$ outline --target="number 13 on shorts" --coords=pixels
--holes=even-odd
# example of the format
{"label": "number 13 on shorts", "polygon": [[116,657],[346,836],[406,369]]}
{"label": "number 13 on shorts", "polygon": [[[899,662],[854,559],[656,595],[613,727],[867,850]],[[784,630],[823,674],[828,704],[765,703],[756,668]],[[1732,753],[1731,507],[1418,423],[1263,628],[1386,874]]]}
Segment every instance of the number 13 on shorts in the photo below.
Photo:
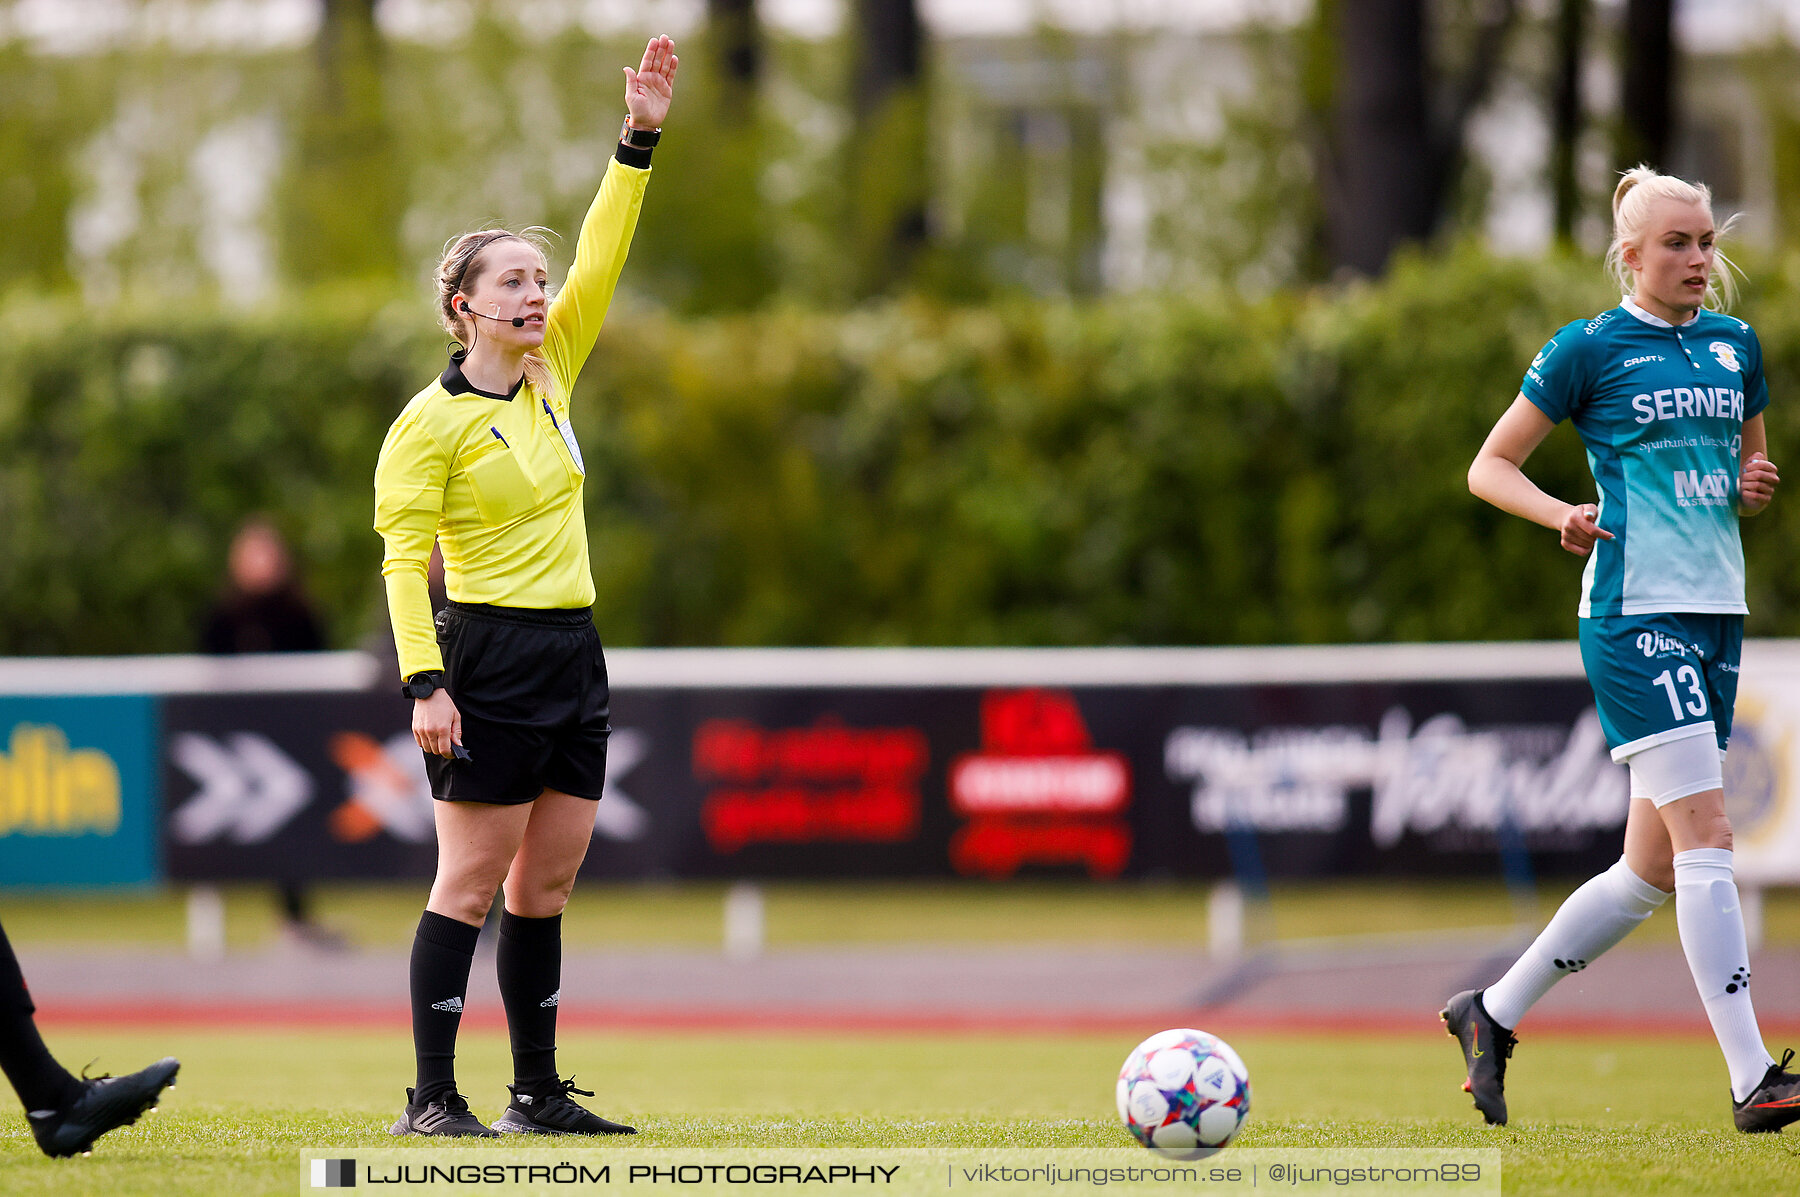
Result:
{"label": "number 13 on shorts", "polygon": [[[1693,665],[1684,665],[1673,671],[1666,669],[1654,679],[1654,683],[1665,690],[1673,718],[1680,723],[1688,714],[1697,717],[1708,715],[1707,697],[1699,674]],[[1690,693],[1692,697],[1678,693],[1678,684]]]}

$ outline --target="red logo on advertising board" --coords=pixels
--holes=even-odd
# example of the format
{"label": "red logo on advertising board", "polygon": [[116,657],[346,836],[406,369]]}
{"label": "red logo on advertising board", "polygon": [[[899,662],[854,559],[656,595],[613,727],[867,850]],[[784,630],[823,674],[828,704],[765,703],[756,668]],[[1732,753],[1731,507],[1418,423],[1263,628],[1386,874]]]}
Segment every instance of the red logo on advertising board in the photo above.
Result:
{"label": "red logo on advertising board", "polygon": [[429,842],[434,836],[434,812],[429,782],[415,743],[410,735],[395,735],[385,744],[362,732],[342,731],[332,735],[327,748],[333,760],[346,774],[350,792],[345,801],[328,815],[328,828],[333,839],[350,844],[366,842],[384,831],[405,842]]}
{"label": "red logo on advertising board", "polygon": [[951,766],[949,789],[952,810],[971,819],[951,839],[951,864],[963,874],[1006,877],[1025,864],[1080,865],[1096,879],[1117,876],[1129,861],[1132,832],[1121,816],[1131,800],[1130,765],[1119,752],[1095,750],[1079,708],[1068,691],[1034,690],[988,692],[982,702],[982,752],[962,755]]}
{"label": "red logo on advertising board", "polygon": [[917,833],[921,803],[918,786],[930,760],[925,734],[914,728],[850,728],[829,715],[807,728],[766,729],[744,720],[709,720],[697,729],[692,746],[695,777],[712,785],[701,807],[702,828],[710,845],[721,853],[732,853],[751,843],[890,842],[908,839]]}

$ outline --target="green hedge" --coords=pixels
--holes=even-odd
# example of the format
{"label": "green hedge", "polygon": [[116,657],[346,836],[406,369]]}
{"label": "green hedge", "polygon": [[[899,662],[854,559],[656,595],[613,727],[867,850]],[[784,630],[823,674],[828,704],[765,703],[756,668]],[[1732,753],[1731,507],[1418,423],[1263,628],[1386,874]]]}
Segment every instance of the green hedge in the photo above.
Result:
{"label": "green hedge", "polygon": [[[1018,304],[969,309],[903,302],[838,314],[787,310],[688,322],[620,305],[583,376],[574,409],[589,462],[588,515],[603,635],[613,644],[1185,644],[1560,637],[1571,634],[1580,565],[1548,533],[1486,507],[1466,494],[1465,467],[1538,346],[1559,324],[1615,301],[1591,262],[1502,262],[1471,251],[1402,261],[1382,283],[1242,303],[1202,296],[1135,297],[1089,306]],[[246,513],[268,513],[292,535],[337,644],[355,644],[380,626],[379,542],[370,529],[373,458],[392,415],[437,370],[443,349],[422,299],[346,311],[342,298],[274,319],[17,318],[0,355],[0,654],[185,651],[222,572],[226,540]],[[1766,280],[1740,309],[1762,332],[1773,396],[1772,457],[1789,462],[1800,435],[1783,410],[1800,388],[1800,288]],[[1748,527],[1754,633],[1792,633],[1800,586],[1788,564],[1800,532],[1793,494]],[[1533,476],[1571,500],[1593,493],[1574,434],[1561,428],[1532,461]]]}

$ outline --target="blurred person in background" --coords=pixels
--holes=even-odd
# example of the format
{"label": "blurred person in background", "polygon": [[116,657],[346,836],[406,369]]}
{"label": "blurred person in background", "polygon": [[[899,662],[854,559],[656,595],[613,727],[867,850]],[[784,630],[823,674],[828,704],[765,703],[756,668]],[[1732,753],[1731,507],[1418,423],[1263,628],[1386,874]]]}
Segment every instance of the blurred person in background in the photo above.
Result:
{"label": "blurred person in background", "polygon": [[[499,228],[468,233],[450,242],[437,273],[439,321],[458,342],[442,375],[413,398],[390,428],[376,465],[376,527],[386,545],[383,569],[404,692],[414,700],[413,729],[431,777],[438,847],[437,874],[415,936],[410,973],[416,1076],[393,1135],[634,1134],[634,1128],[599,1117],[571,1100],[575,1079],[561,1080],[556,1065],[556,1016],[561,997],[561,916],[591,838],[604,781],[610,702],[605,663],[590,609],[595,598],[582,505],[585,467],[570,420],[569,395],[606,315],[636,225],[678,64],[670,38],[651,39],[636,70],[625,68],[627,116],[597,195],[580,230],[569,275],[552,299],[544,251],[534,239]],[[456,1039],[478,934],[497,891],[505,893],[496,952],[497,979],[508,1022],[514,1066],[511,1102],[490,1130],[472,1113],[453,1076]],[[434,620],[426,582],[433,540],[442,548],[449,602]]]}
{"label": "blurred person in background", "polygon": [[51,1055],[35,1024],[36,1008],[5,930],[0,926],[0,1066],[24,1106],[33,1135],[42,1152],[54,1158],[89,1153],[96,1139],[112,1130],[135,1123],[144,1112],[155,1109],[163,1089],[173,1085],[180,1063],[170,1056],[126,1077],[74,1077]]}
{"label": "blurred person in background", "polygon": [[[1749,325],[1715,310],[1730,303],[1733,266],[1718,251],[1709,190],[1641,166],[1624,174],[1613,198],[1614,236],[1607,263],[1626,294],[1616,308],[1563,327],[1532,361],[1518,396],[1494,427],[1468,472],[1471,492],[1502,509],[1559,532],[1563,548],[1587,559],[1578,619],[1581,653],[1613,759],[1629,766],[1630,796],[1622,859],[1575,891],[1512,968],[1493,986],[1452,996],[1440,1015],[1462,1048],[1475,1105],[1491,1125],[1508,1121],[1503,1081],[1520,1019],[1557,981],[1586,967],[1653,913],[1674,892],[1680,944],[1728,1067],[1734,1124],[1743,1132],[1777,1131],[1800,1118],[1800,1079],[1766,1051],[1751,1001],[1748,947],[1733,871],[1732,832],[1724,807],[1722,761],[1731,732],[1746,604],[1739,519],[1765,509],[1780,478],[1768,457],[1764,412],[1768,402],[1760,341]],[[1600,503],[1567,503],[1540,490],[1521,469],[1532,452],[1564,418],[1579,432],[1601,494]]]}
{"label": "blurred person in background", "polygon": [[[324,651],[326,647],[319,618],[295,576],[291,552],[280,532],[266,518],[254,517],[240,525],[229,547],[226,584],[220,597],[206,615],[201,632],[201,648],[206,653],[220,655]],[[343,936],[315,921],[309,890],[300,875],[275,878],[284,935],[302,945],[335,951],[345,946]]]}
{"label": "blurred person in background", "polygon": [[246,520],[234,535],[229,550],[226,584],[222,595],[206,615],[201,637],[201,649],[208,654],[225,654],[322,651],[326,647],[319,619],[295,576],[290,551],[279,531],[264,518]]}

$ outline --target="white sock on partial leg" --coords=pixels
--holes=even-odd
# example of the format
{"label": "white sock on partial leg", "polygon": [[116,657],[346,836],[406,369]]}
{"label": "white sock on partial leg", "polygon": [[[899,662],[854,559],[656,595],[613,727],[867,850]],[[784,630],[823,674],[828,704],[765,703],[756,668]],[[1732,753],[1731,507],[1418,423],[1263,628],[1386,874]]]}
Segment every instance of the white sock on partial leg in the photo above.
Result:
{"label": "white sock on partial leg", "polygon": [[1733,853],[1730,849],[1704,848],[1675,853],[1676,909],[1681,943],[1707,1014],[1728,1064],[1734,1100],[1744,1100],[1774,1062],[1760,1035],[1749,990],[1750,975],[1746,937],[1733,874]]}
{"label": "white sock on partial leg", "polygon": [[1483,992],[1482,1004],[1494,1021],[1511,1030],[1527,1011],[1563,977],[1579,971],[1623,939],[1670,896],[1637,876],[1621,857],[1611,868],[1587,881],[1564,901],[1550,922],[1503,977]]}

